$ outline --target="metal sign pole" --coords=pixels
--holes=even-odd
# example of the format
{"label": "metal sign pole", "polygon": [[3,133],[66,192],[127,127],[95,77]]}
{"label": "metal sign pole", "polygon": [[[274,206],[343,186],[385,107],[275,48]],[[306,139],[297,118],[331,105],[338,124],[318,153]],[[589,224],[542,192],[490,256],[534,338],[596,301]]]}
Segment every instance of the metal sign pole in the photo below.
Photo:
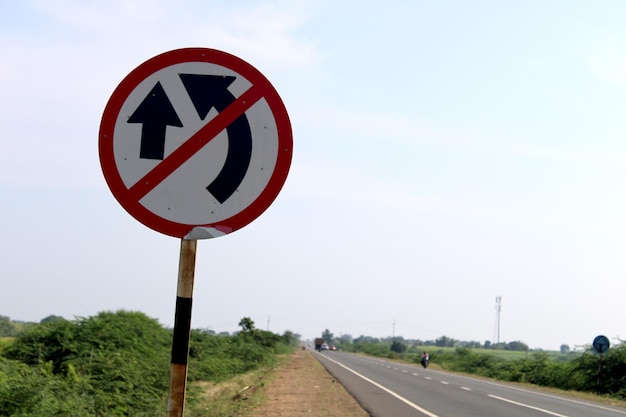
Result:
{"label": "metal sign pole", "polygon": [[600,380],[602,361],[603,354],[601,353],[599,353],[599,361],[597,374],[596,393],[598,395],[600,395],[600,384],[601,378]]}
{"label": "metal sign pole", "polygon": [[197,240],[188,240],[182,239],[181,241],[176,306],[171,360],[169,393],[167,407],[167,417],[182,417],[184,413],[184,408],[188,363],[191,322],[192,300],[194,280]]}

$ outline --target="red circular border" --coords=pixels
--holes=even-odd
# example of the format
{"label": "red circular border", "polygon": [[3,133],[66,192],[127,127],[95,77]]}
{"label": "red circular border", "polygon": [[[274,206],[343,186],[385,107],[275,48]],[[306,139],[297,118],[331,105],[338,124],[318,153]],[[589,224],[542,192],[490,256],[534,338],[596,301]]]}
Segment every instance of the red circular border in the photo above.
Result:
{"label": "red circular border", "polygon": [[[148,60],[128,74],[114,91],[104,110],[99,130],[99,157],[105,179],[115,198],[131,216],[146,226],[161,233],[182,239],[195,227],[210,227],[228,233],[238,230],[250,223],[262,214],[273,202],[285,183],[292,159],[293,143],[291,124],[285,107],[278,93],[267,79],[256,68],[239,58],[224,52],[207,48],[184,48],[163,53]],[[274,170],[267,185],[255,201],[243,210],[229,218],[210,224],[186,224],[174,222],[160,217],[129,197],[128,189],[122,179],[115,163],[114,150],[114,130],[121,108],[134,89],[147,77],[169,66],[187,62],[204,62],[219,65],[230,69],[245,78],[264,93],[262,97],[267,101],[276,122],[278,137],[278,154]]]}

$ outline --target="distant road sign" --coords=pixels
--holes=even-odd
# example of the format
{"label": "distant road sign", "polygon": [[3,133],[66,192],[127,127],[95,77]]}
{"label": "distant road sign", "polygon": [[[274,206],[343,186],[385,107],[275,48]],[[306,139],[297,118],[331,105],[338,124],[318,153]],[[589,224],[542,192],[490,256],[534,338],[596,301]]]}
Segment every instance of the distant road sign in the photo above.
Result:
{"label": "distant road sign", "polygon": [[593,343],[593,348],[596,353],[602,354],[606,353],[609,349],[610,345],[609,339],[602,335],[598,335],[600,336],[595,337]]}
{"label": "distant road sign", "polygon": [[221,51],[203,48],[188,48],[166,52],[143,63],[129,74],[114,91],[103,113],[99,136],[99,156],[105,179],[115,198],[134,218],[152,229],[171,236],[190,239],[211,238],[230,233],[250,223],[268,208],[280,192],[289,171],[293,149],[291,124],[283,102],[271,84],[258,70],[239,58]]}

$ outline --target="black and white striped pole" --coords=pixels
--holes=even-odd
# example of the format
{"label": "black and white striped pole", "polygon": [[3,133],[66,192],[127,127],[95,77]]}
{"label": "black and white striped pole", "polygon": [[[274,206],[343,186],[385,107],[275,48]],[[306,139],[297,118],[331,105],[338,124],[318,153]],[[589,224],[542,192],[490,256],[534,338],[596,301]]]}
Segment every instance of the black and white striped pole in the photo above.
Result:
{"label": "black and white striped pole", "polygon": [[167,410],[167,417],[180,417],[184,416],[184,409],[187,377],[191,323],[191,318],[197,244],[197,240],[191,240],[181,239],[179,267],[175,315],[170,370],[170,380]]}

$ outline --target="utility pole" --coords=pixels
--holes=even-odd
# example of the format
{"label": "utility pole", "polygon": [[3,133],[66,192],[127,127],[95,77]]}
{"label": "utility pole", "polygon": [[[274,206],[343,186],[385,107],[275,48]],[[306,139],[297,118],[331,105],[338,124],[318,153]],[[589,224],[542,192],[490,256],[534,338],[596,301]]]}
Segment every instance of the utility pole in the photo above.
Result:
{"label": "utility pole", "polygon": [[494,332],[494,343],[499,345],[500,341],[500,324],[501,302],[501,296],[497,296],[496,299],[496,307],[495,305],[496,312],[496,316]]}

